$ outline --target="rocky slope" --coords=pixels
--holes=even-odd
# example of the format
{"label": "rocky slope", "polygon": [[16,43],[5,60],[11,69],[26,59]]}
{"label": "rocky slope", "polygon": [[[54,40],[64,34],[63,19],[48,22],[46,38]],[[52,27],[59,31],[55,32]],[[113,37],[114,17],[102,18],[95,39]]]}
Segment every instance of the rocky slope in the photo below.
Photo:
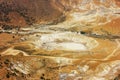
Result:
{"label": "rocky slope", "polygon": [[[18,1],[19,0],[0,0],[0,23],[2,27],[3,25],[3,29],[5,27],[23,27],[29,25],[31,25],[35,23],[44,24],[52,23],[58,19],[56,18],[60,18],[63,13],[63,12],[60,11],[61,8],[62,9],[61,5],[53,4],[55,3],[51,0],[38,0],[32,1],[34,0],[30,1],[32,0],[24,0],[26,1],[22,0]],[[57,9],[58,6],[60,9]]]}

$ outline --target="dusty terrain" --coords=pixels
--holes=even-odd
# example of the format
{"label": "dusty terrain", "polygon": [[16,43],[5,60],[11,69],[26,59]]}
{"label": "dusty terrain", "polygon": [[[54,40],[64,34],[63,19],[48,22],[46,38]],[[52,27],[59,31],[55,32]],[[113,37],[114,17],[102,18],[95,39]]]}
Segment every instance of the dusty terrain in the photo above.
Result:
{"label": "dusty terrain", "polygon": [[0,80],[120,80],[120,5],[120,0],[97,0],[99,1],[93,0],[33,0],[18,0],[20,1],[12,0],[0,0],[0,25],[1,23],[0,30]]}

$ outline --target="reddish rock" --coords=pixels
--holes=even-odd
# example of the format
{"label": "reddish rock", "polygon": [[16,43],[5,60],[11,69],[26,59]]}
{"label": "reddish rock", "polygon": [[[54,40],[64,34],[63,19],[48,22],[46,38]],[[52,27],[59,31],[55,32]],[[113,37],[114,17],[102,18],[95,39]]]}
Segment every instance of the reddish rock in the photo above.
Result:
{"label": "reddish rock", "polygon": [[21,26],[31,25],[35,23],[39,23],[46,24],[52,22],[57,21],[57,19],[61,17],[62,13],[61,10],[63,7],[58,3],[54,2],[54,0],[18,0],[20,1],[16,0],[0,0],[0,25],[6,27],[6,26],[9,27],[14,26],[12,27]]}

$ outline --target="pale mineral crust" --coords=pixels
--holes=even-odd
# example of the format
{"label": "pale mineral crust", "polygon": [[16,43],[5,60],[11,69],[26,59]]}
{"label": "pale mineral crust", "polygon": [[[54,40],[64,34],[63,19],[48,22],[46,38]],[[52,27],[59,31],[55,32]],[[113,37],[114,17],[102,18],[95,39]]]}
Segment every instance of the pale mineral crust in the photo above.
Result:
{"label": "pale mineral crust", "polygon": [[0,80],[120,80],[120,0],[0,0]]}

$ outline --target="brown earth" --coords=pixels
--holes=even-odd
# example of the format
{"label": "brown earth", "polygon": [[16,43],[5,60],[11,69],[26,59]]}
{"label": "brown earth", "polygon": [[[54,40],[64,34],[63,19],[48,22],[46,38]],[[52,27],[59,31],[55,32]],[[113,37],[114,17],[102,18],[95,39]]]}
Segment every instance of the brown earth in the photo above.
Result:
{"label": "brown earth", "polygon": [[0,25],[4,27],[8,27],[8,28],[12,26],[13,27],[21,27],[34,24],[35,23],[43,24],[47,24],[55,22],[57,22],[58,19],[63,18],[62,15],[63,17],[63,12],[61,10],[64,8],[59,4],[54,2],[54,0],[18,0],[20,1],[16,0],[0,0]]}
{"label": "brown earth", "polygon": [[[82,35],[86,36],[95,40],[99,43],[98,46],[91,50],[76,52],[72,51],[56,50],[49,51],[42,48],[35,48],[38,47],[33,44],[36,40],[40,41],[39,40],[42,35],[52,33],[52,32],[43,32],[38,32],[27,34],[21,34],[9,32],[4,32],[4,31],[0,33],[0,80],[64,80],[60,78],[64,78],[66,80],[96,80],[100,78],[102,80],[103,78],[106,80],[119,80],[120,78],[120,18],[116,18],[118,19],[113,19],[112,21],[100,26],[92,27],[93,28],[86,27],[85,31],[81,32]],[[65,18],[74,5],[83,0],[0,0],[0,30],[12,30],[12,28],[17,27],[23,27],[32,25],[37,24],[41,24],[58,25],[55,23],[58,23],[65,20]],[[115,1],[118,6],[120,5],[120,1],[118,0],[112,0]],[[78,34],[79,29],[75,30],[71,30],[72,33],[72,31],[77,33]],[[96,4],[100,5],[99,1],[94,0]],[[64,29],[60,29],[64,34]],[[107,3],[106,6],[110,6]],[[53,34],[56,30],[55,31],[53,29]],[[83,35],[87,33],[89,34],[85,35]],[[78,28],[79,28],[81,29],[79,25]],[[68,11],[67,15],[66,11]],[[36,44],[40,44],[39,42]],[[25,32],[29,32],[29,29],[28,31]],[[35,30],[30,30],[33,31]],[[87,43],[82,43],[85,44]]]}

